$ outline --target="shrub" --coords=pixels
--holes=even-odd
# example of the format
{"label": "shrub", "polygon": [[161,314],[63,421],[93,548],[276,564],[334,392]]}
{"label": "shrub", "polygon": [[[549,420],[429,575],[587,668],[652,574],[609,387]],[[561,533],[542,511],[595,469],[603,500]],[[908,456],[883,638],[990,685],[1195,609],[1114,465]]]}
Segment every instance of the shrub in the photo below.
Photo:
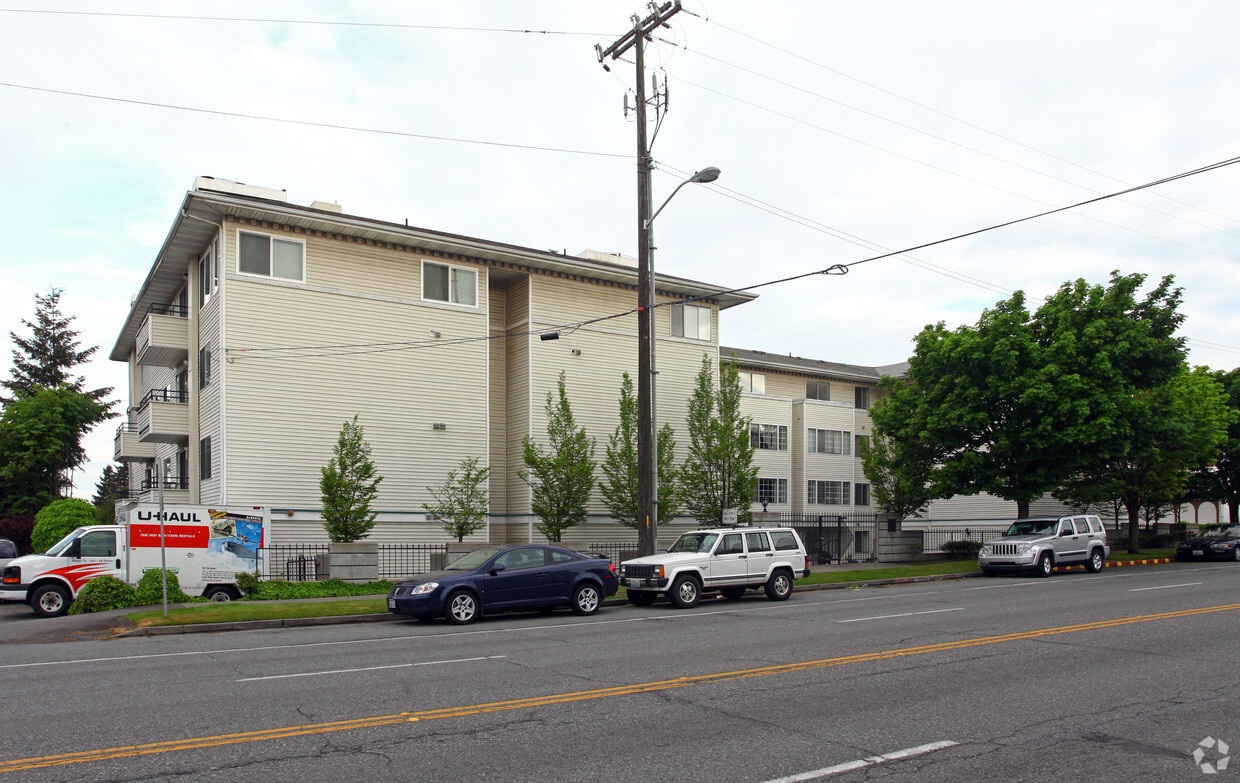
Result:
{"label": "shrub", "polygon": [[[138,584],[136,592],[136,599],[140,606],[163,604],[163,588],[161,576],[161,569],[151,569],[144,572]],[[167,571],[167,594],[169,603],[188,603],[196,600],[183,592],[179,584],[179,580],[175,572]]]}
{"label": "shrub", "polygon": [[51,502],[36,514],[34,526],[31,536],[31,546],[35,552],[45,552],[69,533],[78,527],[96,525],[98,521],[94,506],[78,498],[65,498]]}
{"label": "shrub", "polygon": [[138,605],[135,590],[125,582],[113,576],[105,575],[91,580],[84,585],[71,605],[68,613],[74,615],[104,611]]}
{"label": "shrub", "polygon": [[968,540],[955,540],[945,542],[941,547],[942,552],[950,559],[967,559],[976,558],[981,547],[982,543],[978,541]]}
{"label": "shrub", "polygon": [[248,596],[258,592],[262,583],[261,577],[257,573],[251,572],[238,572],[235,577],[236,584],[238,588],[244,595]]}
{"label": "shrub", "polygon": [[316,582],[290,582],[279,580],[268,580],[259,582],[255,591],[246,593],[246,600],[280,600],[304,598],[337,597],[384,594],[391,590],[393,584],[389,579],[368,583],[351,583],[336,579],[330,579]]}

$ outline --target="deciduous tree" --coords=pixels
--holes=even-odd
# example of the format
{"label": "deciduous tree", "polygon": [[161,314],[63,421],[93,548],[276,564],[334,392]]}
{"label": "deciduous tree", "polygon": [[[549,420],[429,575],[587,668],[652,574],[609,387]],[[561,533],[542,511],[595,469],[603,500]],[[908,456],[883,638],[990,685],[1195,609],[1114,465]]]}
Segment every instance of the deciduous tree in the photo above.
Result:
{"label": "deciduous tree", "polygon": [[739,521],[748,521],[758,472],[753,463],[754,450],[749,433],[750,419],[740,413],[741,390],[735,361],[721,362],[716,387],[711,358],[704,354],[689,405],[687,427],[690,438],[687,458],[681,469],[682,501],[686,510],[704,524],[721,525],[724,509],[737,509]]}
{"label": "deciduous tree", "polygon": [[383,480],[371,458],[371,447],[365,439],[364,431],[356,416],[343,424],[328,465],[322,468],[320,486],[324,508],[324,527],[331,541],[338,543],[354,542],[367,537],[374,524],[376,516],[369,506],[377,494],[377,486]]}
{"label": "deciduous tree", "polygon": [[[622,377],[619,405],[619,423],[605,447],[605,457],[601,465],[603,477],[599,483],[604,502],[614,519],[629,528],[638,527],[639,508],[638,497],[637,406],[632,379],[626,371]],[[657,432],[658,519],[660,525],[668,523],[678,515],[680,508],[677,468],[675,464],[675,446],[674,433],[670,425],[666,424]]]}
{"label": "deciduous tree", "polygon": [[462,460],[456,469],[450,470],[441,485],[426,488],[434,500],[432,504],[423,504],[423,508],[442,521],[444,530],[461,542],[465,536],[485,527],[489,506],[488,483],[491,468],[478,468],[479,458],[470,457]]}
{"label": "deciduous tree", "polygon": [[565,372],[560,372],[557,396],[548,391],[545,405],[548,444],[545,448],[527,435],[523,438],[523,460],[525,467],[518,474],[531,488],[531,511],[542,520],[536,527],[550,541],[560,543],[564,531],[586,520],[589,499],[595,483],[594,470],[595,440],[587,435],[586,430],[575,422],[567,395]]}
{"label": "deciduous tree", "polygon": [[84,463],[86,454],[80,445],[82,436],[100,420],[102,406],[88,396],[66,388],[50,389],[36,388],[34,392],[8,403],[0,414],[0,515],[34,513],[70,489],[72,471]]}

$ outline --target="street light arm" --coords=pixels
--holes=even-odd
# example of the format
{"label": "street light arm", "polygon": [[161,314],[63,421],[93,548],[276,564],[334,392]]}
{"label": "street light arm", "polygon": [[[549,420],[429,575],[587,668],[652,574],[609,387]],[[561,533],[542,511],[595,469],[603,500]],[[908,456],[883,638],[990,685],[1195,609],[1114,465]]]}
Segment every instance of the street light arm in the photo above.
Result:
{"label": "street light arm", "polygon": [[720,170],[715,167],[708,167],[699,171],[679,184],[644,224],[644,228],[649,228],[655,219],[684,185],[692,183],[704,183],[716,181],[720,174]]}

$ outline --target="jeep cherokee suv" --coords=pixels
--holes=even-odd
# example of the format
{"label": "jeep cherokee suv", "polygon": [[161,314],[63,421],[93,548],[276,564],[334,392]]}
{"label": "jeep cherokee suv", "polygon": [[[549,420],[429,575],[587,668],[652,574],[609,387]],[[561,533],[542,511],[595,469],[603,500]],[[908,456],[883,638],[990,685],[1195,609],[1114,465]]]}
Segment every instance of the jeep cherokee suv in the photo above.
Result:
{"label": "jeep cherokee suv", "polygon": [[1032,571],[1039,576],[1048,576],[1056,565],[1083,563],[1090,573],[1101,572],[1109,551],[1105,529],[1099,517],[1092,515],[1069,515],[1071,516],[1021,519],[1013,522],[1003,537],[983,545],[979,551],[978,561],[983,573],[988,576],[1004,571]]}
{"label": "jeep cherokee suv", "polygon": [[746,590],[763,587],[769,600],[781,601],[789,597],[794,579],[809,574],[808,555],[796,531],[788,528],[726,528],[694,531],[681,535],[665,553],[624,561],[620,566],[619,577],[631,603],[641,606],[651,604],[662,591],[676,608],[691,608],[697,604],[703,592],[717,590],[730,601],[740,598]]}

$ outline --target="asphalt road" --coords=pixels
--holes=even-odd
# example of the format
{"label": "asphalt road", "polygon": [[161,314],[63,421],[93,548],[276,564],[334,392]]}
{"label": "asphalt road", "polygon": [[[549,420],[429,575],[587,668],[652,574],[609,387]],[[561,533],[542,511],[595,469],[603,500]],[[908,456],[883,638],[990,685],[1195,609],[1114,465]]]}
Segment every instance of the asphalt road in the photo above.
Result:
{"label": "asphalt road", "polygon": [[[0,644],[0,682],[6,717],[0,745],[0,781],[122,780],[263,781],[726,781],[823,780],[996,781],[1159,781],[1240,779],[1240,764],[1205,778],[1190,754],[1208,737],[1240,747],[1240,589],[1240,565],[1176,564],[1034,578],[981,579],[798,594],[781,604],[757,596],[737,602],[712,601],[686,612],[668,606],[609,608],[584,620],[564,613],[499,617],[466,627],[412,622],[46,644]],[[1218,764],[1220,745],[1202,748],[1202,761]]]}

